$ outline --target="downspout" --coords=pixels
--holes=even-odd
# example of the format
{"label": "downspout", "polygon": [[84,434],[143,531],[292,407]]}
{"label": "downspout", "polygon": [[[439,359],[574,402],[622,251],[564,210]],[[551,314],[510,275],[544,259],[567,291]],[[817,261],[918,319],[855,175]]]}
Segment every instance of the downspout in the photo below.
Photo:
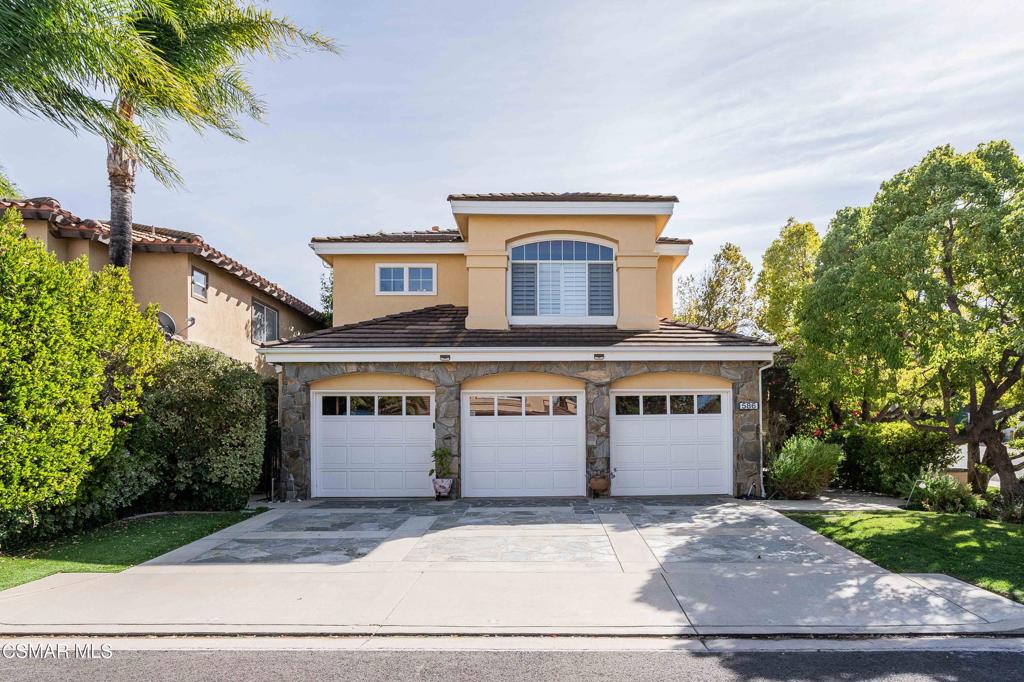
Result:
{"label": "downspout", "polygon": [[758,413],[759,421],[758,425],[759,443],[759,488],[761,497],[766,498],[764,483],[764,459],[763,406],[764,402],[763,383],[763,372],[775,365],[774,355],[771,360],[765,365],[759,368],[759,390]]}

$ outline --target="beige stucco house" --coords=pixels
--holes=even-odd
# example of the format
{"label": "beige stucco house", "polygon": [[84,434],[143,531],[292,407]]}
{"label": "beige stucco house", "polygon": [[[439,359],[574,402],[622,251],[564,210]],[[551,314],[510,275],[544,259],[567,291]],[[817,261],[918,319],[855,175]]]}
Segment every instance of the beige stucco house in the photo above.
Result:
{"label": "beige stucco house", "polygon": [[449,195],[455,229],[314,238],[310,246],[334,271],[334,326],[259,350],[281,373],[282,460],[301,497],[431,496],[431,450],[443,446],[454,453],[458,493],[464,496],[578,496],[587,494],[591,476],[611,474],[610,495],[741,494],[761,492],[760,379],[777,348],[756,338],[680,324],[672,320],[673,274],[688,255],[691,241],[663,236],[677,199],[671,195],[531,194]]}
{"label": "beige stucco house", "polygon": [[[264,343],[288,339],[323,327],[318,312],[270,281],[209,245],[199,234],[165,228],[136,225],[133,232],[133,255],[130,273],[136,300],[142,306],[154,303],[173,320],[177,336],[189,342],[206,345],[267,372],[271,371],[256,351]],[[92,269],[98,270],[108,263],[108,227],[99,221],[79,218],[50,197],[22,201],[0,200],[0,211],[13,207],[21,213],[28,236],[42,241],[62,261],[85,257]]]}

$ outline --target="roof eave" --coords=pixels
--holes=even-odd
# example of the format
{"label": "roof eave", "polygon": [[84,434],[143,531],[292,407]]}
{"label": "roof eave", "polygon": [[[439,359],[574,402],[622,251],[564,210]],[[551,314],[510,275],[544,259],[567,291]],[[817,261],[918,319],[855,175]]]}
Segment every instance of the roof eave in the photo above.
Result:
{"label": "roof eave", "polygon": [[675,202],[641,201],[535,201],[517,200],[507,201],[450,199],[453,216],[464,215],[647,215],[672,216]]}

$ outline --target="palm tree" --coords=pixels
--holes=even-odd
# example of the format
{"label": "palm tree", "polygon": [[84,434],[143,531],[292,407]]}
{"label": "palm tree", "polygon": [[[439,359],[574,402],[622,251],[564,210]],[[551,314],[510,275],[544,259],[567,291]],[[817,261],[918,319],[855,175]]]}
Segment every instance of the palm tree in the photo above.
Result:
{"label": "palm tree", "polygon": [[119,116],[110,106],[109,98],[125,82],[145,84],[148,99],[189,111],[198,111],[199,105],[194,94],[138,29],[139,21],[155,17],[173,26],[177,20],[162,0],[5,0],[0,5],[0,105],[22,115],[46,118],[74,132],[86,131],[135,150],[135,154],[145,165],[162,173],[171,172],[170,164],[152,139],[135,121]]}
{"label": "palm tree", "polygon": [[[199,133],[211,128],[238,140],[244,139],[238,121],[240,115],[260,120],[264,112],[263,104],[252,90],[241,69],[243,61],[258,54],[270,56],[289,56],[293,47],[336,51],[333,42],[319,33],[305,32],[285,18],[275,17],[267,10],[241,4],[236,0],[159,0],[160,11],[137,11],[134,28],[167,66],[175,83],[183,84],[189,97],[181,99],[163,96],[147,81],[124,80],[120,82],[111,110],[126,127],[140,126],[145,135],[158,138],[166,122],[173,120],[183,121]],[[130,140],[108,138],[107,168],[110,185],[110,260],[114,265],[128,267],[131,260],[132,201],[138,164],[149,169],[159,181],[170,187],[179,183],[181,178],[170,163],[154,163]]]}

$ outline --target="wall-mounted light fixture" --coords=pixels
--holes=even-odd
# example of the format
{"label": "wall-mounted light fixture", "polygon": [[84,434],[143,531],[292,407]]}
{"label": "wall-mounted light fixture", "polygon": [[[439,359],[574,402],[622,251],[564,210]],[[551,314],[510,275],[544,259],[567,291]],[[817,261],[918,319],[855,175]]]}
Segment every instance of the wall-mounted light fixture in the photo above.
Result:
{"label": "wall-mounted light fixture", "polygon": [[605,354],[601,353],[595,353],[593,357],[595,359],[593,360],[601,361],[605,360]]}
{"label": "wall-mounted light fixture", "polygon": [[440,357],[440,361],[450,361],[451,359],[451,355],[447,354],[441,354]]}

